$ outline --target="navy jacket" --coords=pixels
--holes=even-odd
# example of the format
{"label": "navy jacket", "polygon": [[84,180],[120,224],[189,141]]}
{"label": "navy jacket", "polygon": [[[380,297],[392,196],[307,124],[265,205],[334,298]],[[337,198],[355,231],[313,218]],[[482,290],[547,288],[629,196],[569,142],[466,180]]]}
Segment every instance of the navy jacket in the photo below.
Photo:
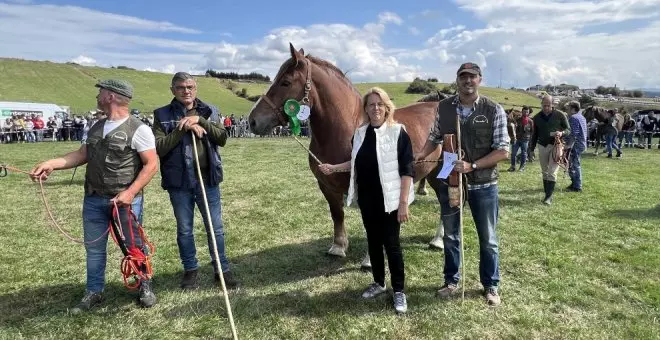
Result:
{"label": "navy jacket", "polygon": [[[194,163],[194,159],[192,143],[192,138],[190,134],[185,134],[181,142],[173,149],[165,155],[160,155],[160,166],[162,179],[161,184],[164,190],[173,189],[192,189],[196,187],[198,182]],[[210,186],[216,186],[223,181],[223,171],[221,158],[218,149],[218,145],[205,137],[202,140],[206,147],[208,160],[208,173],[204,177],[208,182],[204,184]],[[166,134],[171,133],[176,127],[177,123],[185,116],[186,111],[184,106],[174,98],[171,103],[154,111],[154,114],[160,122]],[[199,116],[213,122],[219,122],[219,112],[217,108],[207,104],[196,98],[196,110]]]}

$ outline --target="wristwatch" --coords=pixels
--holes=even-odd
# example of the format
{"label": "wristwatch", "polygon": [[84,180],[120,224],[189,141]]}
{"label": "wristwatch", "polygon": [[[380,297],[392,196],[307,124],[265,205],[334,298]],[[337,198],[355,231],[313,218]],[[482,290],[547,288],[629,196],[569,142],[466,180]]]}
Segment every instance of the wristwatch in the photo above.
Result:
{"label": "wristwatch", "polygon": [[472,163],[471,166],[473,170],[476,170],[477,169],[477,165],[476,162],[474,163]]}

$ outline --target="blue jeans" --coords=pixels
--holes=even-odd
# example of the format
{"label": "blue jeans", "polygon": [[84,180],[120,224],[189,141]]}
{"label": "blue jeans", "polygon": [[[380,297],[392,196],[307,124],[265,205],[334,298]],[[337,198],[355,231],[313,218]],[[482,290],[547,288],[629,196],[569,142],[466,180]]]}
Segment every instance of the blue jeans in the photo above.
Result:
{"label": "blue jeans", "polygon": [[[196,189],[180,190],[176,190],[172,189],[168,190],[177,223],[177,242],[179,250],[179,254],[185,271],[195,270],[199,267],[196,255],[196,251],[193,228],[194,224],[194,207],[196,203],[202,216],[207,235],[207,240],[212,263],[215,271],[218,272],[217,266],[214,259],[212,239],[209,233],[209,225],[201,191],[199,184]],[[213,187],[205,186],[218,252],[223,273],[229,271],[229,262],[225,253],[225,244],[222,218],[221,197],[221,192],[218,186]]]}
{"label": "blue jeans", "polygon": [[[112,208],[111,197],[107,197],[95,195],[85,195],[83,205],[83,219],[84,241],[91,242],[98,239],[98,241],[85,245],[86,252],[87,290],[91,292],[102,292],[104,288],[105,278],[105,271],[107,255],[107,242],[109,235],[106,232],[110,223]],[[130,247],[130,234],[127,210],[126,208],[120,208],[119,215],[123,233],[126,238],[126,244]],[[143,204],[143,196],[138,196],[133,200],[131,208],[141,223],[141,219]],[[147,251],[143,244],[138,232],[137,226],[133,224],[133,232],[135,239],[135,246]],[[105,233],[106,233],[101,239],[98,238]]]}
{"label": "blue jeans", "polygon": [[606,137],[605,135],[606,141],[606,148],[608,155],[611,155],[612,154],[612,150],[613,148],[618,151],[617,152],[621,153],[621,151],[620,147],[616,144],[616,135],[607,135]]}
{"label": "blue jeans", "polygon": [[511,167],[515,167],[517,153],[519,149],[521,153],[521,167],[525,165],[527,158],[527,153],[529,141],[519,141],[521,140],[517,141],[513,144],[513,149],[511,155]]}
{"label": "blue jeans", "polygon": [[[498,186],[495,184],[483,189],[469,190],[468,195],[468,201],[476,227],[480,246],[480,259],[479,268],[480,280],[484,288],[497,287],[500,281],[499,270],[499,259],[498,242],[496,232],[499,206],[498,199]],[[441,186],[438,196],[440,200],[442,220],[445,234],[443,238],[445,259],[444,274],[445,283],[458,284],[460,277],[459,269],[461,256],[460,249],[460,229],[458,207],[452,209],[449,205],[447,186]]]}
{"label": "blue jeans", "polygon": [[581,160],[581,153],[583,152],[574,148],[570,150],[569,159],[569,167],[568,171],[570,176],[573,188],[578,189],[582,189],[582,183]]}

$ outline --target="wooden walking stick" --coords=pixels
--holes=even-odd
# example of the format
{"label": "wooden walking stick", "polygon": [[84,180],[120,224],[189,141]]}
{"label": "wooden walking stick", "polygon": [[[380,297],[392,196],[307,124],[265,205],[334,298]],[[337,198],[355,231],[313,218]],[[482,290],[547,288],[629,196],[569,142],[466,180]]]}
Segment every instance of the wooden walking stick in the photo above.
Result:
{"label": "wooden walking stick", "polygon": [[209,224],[209,231],[211,236],[213,247],[213,256],[219,270],[219,275],[224,297],[231,328],[233,339],[237,340],[238,338],[232,312],[223,274],[218,251],[214,230],[205,188],[199,164],[199,158],[196,143],[196,137],[193,131],[191,131],[193,148],[195,159],[195,163],[198,176],[198,180],[201,188],[207,220]]}
{"label": "wooden walking stick", "polygon": [[[461,250],[460,261],[461,275],[463,282],[461,286],[462,292],[462,304],[464,303],[465,297],[465,262],[464,243],[463,220],[463,207],[464,201],[463,178],[463,174],[458,172],[458,180],[459,202],[459,222],[460,238]],[[457,144],[458,160],[462,160],[461,131],[461,118],[459,113],[457,111],[456,126],[456,136]]]}

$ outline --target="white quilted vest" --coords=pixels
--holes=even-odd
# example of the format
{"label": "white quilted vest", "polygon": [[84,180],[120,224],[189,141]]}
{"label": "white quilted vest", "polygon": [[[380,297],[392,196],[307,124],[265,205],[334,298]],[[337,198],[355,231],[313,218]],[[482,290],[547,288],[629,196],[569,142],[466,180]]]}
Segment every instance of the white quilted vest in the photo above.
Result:
{"label": "white quilted vest", "polygon": [[[401,130],[406,128],[401,124],[395,123],[390,126],[386,123],[380,127],[375,129],[377,157],[380,180],[383,192],[385,212],[389,213],[399,208],[399,203],[401,184],[401,178],[399,175],[398,152],[397,148],[398,144],[398,140]],[[346,201],[346,205],[349,206],[357,201],[357,196],[355,172],[355,159],[358,151],[363,143],[368,125],[363,125],[356,130],[353,139],[353,147],[351,155],[351,167],[350,184]],[[414,185],[412,182],[409,189],[408,204],[411,204],[414,200]]]}

